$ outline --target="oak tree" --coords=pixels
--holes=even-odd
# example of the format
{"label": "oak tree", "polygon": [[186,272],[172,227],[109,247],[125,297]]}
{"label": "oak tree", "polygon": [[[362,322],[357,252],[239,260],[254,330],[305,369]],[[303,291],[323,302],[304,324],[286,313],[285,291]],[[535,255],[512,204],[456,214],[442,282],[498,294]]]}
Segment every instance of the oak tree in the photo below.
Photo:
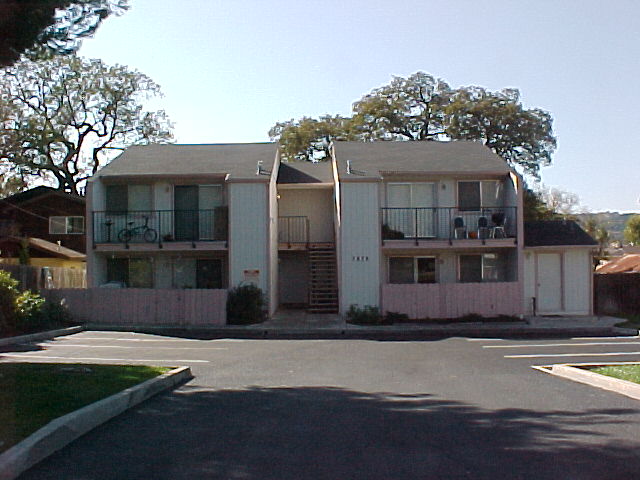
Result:
{"label": "oak tree", "polygon": [[150,111],[144,108],[144,101],[160,95],[160,88],[150,77],[121,65],[109,66],[98,60],[89,60],[72,55],[55,57],[50,60],[33,62],[23,59],[0,73],[0,110],[3,114],[0,123],[0,162],[10,166],[12,170],[28,178],[36,176],[53,183],[61,190],[77,193],[79,185],[113,157],[115,153],[131,145],[164,142],[172,140],[171,125],[164,111]]}
{"label": "oak tree", "polygon": [[5,1],[0,4],[0,66],[12,65],[23,53],[32,58],[45,54],[68,54],[76,51],[79,47],[81,39],[92,35],[104,19],[113,14],[118,15],[129,9],[128,0],[31,0],[27,1]]}

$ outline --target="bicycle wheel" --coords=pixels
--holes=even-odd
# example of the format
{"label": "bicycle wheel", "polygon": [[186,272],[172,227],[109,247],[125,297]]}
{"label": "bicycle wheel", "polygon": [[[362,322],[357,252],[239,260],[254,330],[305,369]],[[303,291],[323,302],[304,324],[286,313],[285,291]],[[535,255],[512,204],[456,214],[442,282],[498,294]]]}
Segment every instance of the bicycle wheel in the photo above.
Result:
{"label": "bicycle wheel", "polygon": [[123,229],[119,231],[118,236],[119,241],[124,242],[122,243],[127,243],[131,240],[132,236],[132,233],[130,229]]}
{"label": "bicycle wheel", "polygon": [[146,242],[153,242],[156,240],[157,236],[157,232],[153,229],[149,228],[144,232],[143,237]]}

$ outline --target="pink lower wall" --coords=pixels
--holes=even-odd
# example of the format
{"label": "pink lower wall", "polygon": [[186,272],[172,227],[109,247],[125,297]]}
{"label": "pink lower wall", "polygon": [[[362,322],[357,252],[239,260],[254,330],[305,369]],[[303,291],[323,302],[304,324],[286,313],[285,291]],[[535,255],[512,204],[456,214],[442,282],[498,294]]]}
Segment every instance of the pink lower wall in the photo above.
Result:
{"label": "pink lower wall", "polygon": [[125,326],[148,326],[163,325],[193,327],[202,327],[226,324],[226,310],[227,290],[207,289],[123,289],[91,288],[89,289],[60,289],[43,291],[44,296],[59,301],[64,299],[65,304],[76,320],[83,323]]}
{"label": "pink lower wall", "polygon": [[412,319],[429,318],[456,318],[470,313],[474,313],[489,317],[499,315],[522,315],[521,287],[518,282],[493,282],[491,283],[460,283],[438,284],[386,284],[382,286],[382,312],[392,312],[405,313]]}

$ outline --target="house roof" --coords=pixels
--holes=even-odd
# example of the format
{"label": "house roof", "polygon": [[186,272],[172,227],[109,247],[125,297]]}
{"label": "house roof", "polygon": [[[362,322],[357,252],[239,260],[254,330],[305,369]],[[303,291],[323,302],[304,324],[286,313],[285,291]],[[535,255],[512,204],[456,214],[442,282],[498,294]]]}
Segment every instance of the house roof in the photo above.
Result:
{"label": "house roof", "polygon": [[[38,251],[43,252],[57,258],[61,258],[71,260],[77,260],[82,261],[86,260],[86,255],[82,253],[42,239],[33,237],[26,237],[29,248]],[[9,236],[0,239],[0,244],[9,243],[19,246],[23,240],[23,237]]]}
{"label": "house roof", "polygon": [[570,220],[557,220],[555,221],[533,221],[524,223],[524,241],[525,247],[554,246],[594,246],[599,244],[574,221]]}
{"label": "house roof", "polygon": [[282,184],[317,183],[333,183],[333,175],[332,164],[328,161],[313,163],[314,162],[297,161],[293,162],[281,163],[278,173],[277,183]]}
{"label": "house roof", "polygon": [[[441,174],[457,173],[472,174],[508,174],[511,170],[505,161],[481,143],[473,141],[451,141],[447,142],[435,141],[379,141],[375,142],[334,142],[335,153],[340,179],[357,178],[379,178],[385,174],[413,174],[418,173]],[[347,160],[351,161],[351,174],[347,174]]]}
{"label": "house roof", "polygon": [[619,273],[631,273],[640,272],[640,254],[628,254],[599,266],[596,269],[596,273],[602,274]]}
{"label": "house roof", "polygon": [[43,186],[38,186],[2,199],[3,202],[8,202],[12,204],[22,204],[47,195],[57,195],[76,202],[84,204],[85,202],[85,198],[81,196],[62,191],[51,187]]}
{"label": "house roof", "polygon": [[265,172],[271,171],[276,156],[277,146],[273,143],[249,143],[245,144],[193,144],[189,145],[169,144],[160,144],[133,146],[126,149],[122,154],[100,170],[97,174],[98,177],[109,177],[134,175],[139,176],[181,176],[188,175],[192,176],[218,174],[235,179],[258,179],[269,180],[267,175],[257,175],[257,164],[261,161]]}

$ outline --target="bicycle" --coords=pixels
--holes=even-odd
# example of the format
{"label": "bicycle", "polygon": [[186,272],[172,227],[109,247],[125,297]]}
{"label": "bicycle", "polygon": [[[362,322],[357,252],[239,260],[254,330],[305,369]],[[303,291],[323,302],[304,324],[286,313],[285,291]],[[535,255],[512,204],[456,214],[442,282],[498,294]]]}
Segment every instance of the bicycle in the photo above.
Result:
{"label": "bicycle", "polygon": [[133,227],[134,221],[128,222],[129,228],[123,228],[118,234],[118,238],[121,242],[128,243],[133,237],[138,236],[142,237],[146,242],[154,242],[157,238],[157,231],[152,228],[148,226],[149,216],[143,216],[145,221],[144,225]]}

